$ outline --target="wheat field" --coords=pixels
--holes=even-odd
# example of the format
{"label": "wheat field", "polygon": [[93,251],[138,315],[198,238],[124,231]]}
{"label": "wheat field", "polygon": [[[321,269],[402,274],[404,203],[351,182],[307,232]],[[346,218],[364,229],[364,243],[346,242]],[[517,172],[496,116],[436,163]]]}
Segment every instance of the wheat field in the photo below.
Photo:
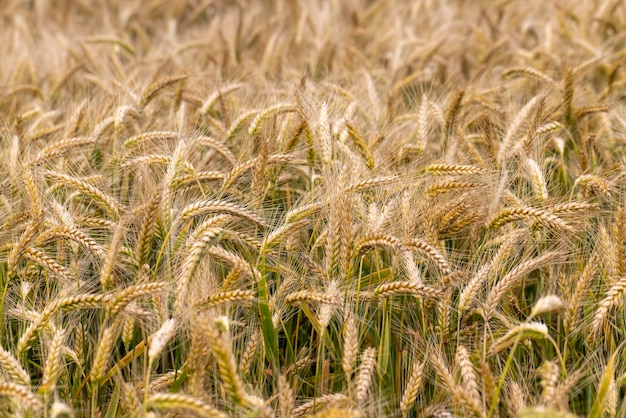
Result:
{"label": "wheat field", "polygon": [[105,0],[0,0],[0,417],[8,417],[506,417],[626,417],[626,6],[621,0],[402,0]]}

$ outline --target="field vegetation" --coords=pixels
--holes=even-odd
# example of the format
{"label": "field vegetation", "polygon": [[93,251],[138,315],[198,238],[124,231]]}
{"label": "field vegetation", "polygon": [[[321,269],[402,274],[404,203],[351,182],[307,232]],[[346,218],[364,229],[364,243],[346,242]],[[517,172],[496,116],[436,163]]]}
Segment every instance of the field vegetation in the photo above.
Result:
{"label": "field vegetation", "polygon": [[620,0],[435,1],[349,0],[105,0],[0,0],[0,416],[5,417],[501,417],[626,417],[626,18],[626,5]]}

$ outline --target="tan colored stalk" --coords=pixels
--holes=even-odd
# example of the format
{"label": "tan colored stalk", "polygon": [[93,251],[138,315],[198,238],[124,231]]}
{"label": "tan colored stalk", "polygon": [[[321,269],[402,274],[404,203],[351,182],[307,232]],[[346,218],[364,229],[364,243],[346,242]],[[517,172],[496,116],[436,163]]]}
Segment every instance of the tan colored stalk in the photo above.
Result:
{"label": "tan colored stalk", "polygon": [[259,345],[262,344],[262,335],[260,330],[255,332],[254,332],[248,341],[242,354],[240,360],[240,369],[243,374],[248,374],[249,372],[257,352]]}
{"label": "tan colored stalk", "polygon": [[475,300],[481,288],[486,281],[489,274],[492,268],[492,262],[487,262],[480,267],[478,271],[474,274],[461,293],[458,302],[458,309],[459,313],[462,313],[470,307]]}
{"label": "tan colored stalk", "polygon": [[253,138],[258,135],[262,127],[266,120],[272,116],[281,114],[289,112],[293,112],[297,111],[296,107],[288,104],[278,104],[269,107],[265,109],[258,113],[256,117],[251,121],[248,131],[248,135]]}
{"label": "tan colored stalk", "polygon": [[85,233],[71,226],[61,226],[46,231],[37,238],[38,245],[44,246],[56,239],[68,239],[80,244],[85,248],[89,250],[101,260],[105,259],[105,253],[101,246],[92,238]]}
{"label": "tan colored stalk", "polygon": [[163,141],[166,140],[170,140],[178,138],[179,134],[178,132],[170,131],[149,131],[151,132],[146,132],[135,135],[129,138],[124,142],[123,147],[131,149],[137,147],[145,142],[149,142],[157,140]]}
{"label": "tan colored stalk", "polygon": [[327,102],[323,102],[321,106],[317,124],[319,143],[319,147],[321,150],[321,156],[323,164],[329,164],[333,155],[333,137],[329,119]]}
{"label": "tan colored stalk", "polygon": [[330,304],[334,303],[335,299],[331,296],[321,292],[317,292],[306,290],[301,291],[297,291],[289,294],[285,299],[285,303],[290,304],[302,303],[303,302],[326,304]]}
{"label": "tan colored stalk", "polygon": [[37,333],[46,327],[53,315],[58,311],[62,310],[66,312],[82,308],[94,308],[102,306],[104,302],[108,301],[108,296],[97,294],[84,294],[65,298],[51,303],[50,303],[33,323],[23,332],[18,341],[17,350],[19,356],[30,347]]}
{"label": "tan colored stalk", "polygon": [[545,179],[543,172],[539,166],[536,161],[531,158],[526,158],[526,166],[527,172],[534,190],[535,196],[538,200],[543,201],[547,200],[549,196]]}
{"label": "tan colored stalk", "polygon": [[107,291],[113,280],[114,269],[118,260],[118,253],[119,251],[126,233],[126,228],[122,223],[118,223],[111,238],[108,250],[100,271],[100,282],[103,288]]}
{"label": "tan colored stalk", "polygon": [[541,399],[542,403],[548,407],[554,407],[557,402],[556,395],[557,385],[559,381],[560,373],[558,364],[552,360],[544,363],[540,372],[541,379],[539,384],[542,388]]}
{"label": "tan colored stalk", "polygon": [[50,257],[49,257],[39,250],[34,248],[28,248],[24,250],[22,255],[24,258],[34,262],[40,265],[45,268],[64,282],[69,284],[71,281],[71,273],[64,267],[60,265]]}
{"label": "tan colored stalk", "polygon": [[385,176],[383,177],[376,177],[360,181],[352,184],[347,187],[347,192],[361,192],[373,189],[376,189],[380,187],[395,183],[400,179],[396,176]]}
{"label": "tan colored stalk", "polygon": [[558,83],[553,79],[544,73],[531,67],[515,67],[504,71],[502,74],[504,76],[509,76],[513,77],[520,76],[524,76],[528,77],[544,82],[553,87],[556,88],[558,87]]}
{"label": "tan colored stalk", "polygon": [[566,203],[553,205],[549,208],[550,212],[556,215],[562,214],[579,213],[585,213],[593,212],[599,209],[599,205],[594,203],[582,202],[575,201]]}
{"label": "tan colored stalk", "polygon": [[75,148],[93,144],[96,142],[95,138],[89,137],[71,137],[53,143],[43,148],[39,153],[36,158],[32,160],[30,164],[33,166],[39,165],[45,163],[58,156],[66,152],[72,151]]}
{"label": "tan colored stalk", "polygon": [[279,243],[285,236],[296,233],[300,230],[305,228],[311,224],[308,220],[301,220],[296,222],[286,223],[266,236],[264,240],[261,245],[261,253],[264,253]]}

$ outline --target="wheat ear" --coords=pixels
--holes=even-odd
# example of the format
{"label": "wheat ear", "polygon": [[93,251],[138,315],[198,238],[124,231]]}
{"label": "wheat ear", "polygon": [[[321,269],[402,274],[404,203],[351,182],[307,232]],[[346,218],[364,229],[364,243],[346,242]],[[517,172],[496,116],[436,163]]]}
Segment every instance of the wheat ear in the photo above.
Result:
{"label": "wheat ear", "polygon": [[442,299],[444,295],[444,292],[433,287],[420,284],[410,281],[399,281],[382,284],[378,286],[374,291],[373,295],[380,298],[407,293],[416,296],[438,301]]}
{"label": "wheat ear", "polygon": [[97,384],[103,378],[111,356],[111,352],[119,333],[119,327],[117,322],[107,327],[102,333],[98,341],[92,364],[92,368],[90,374],[90,378],[92,382]]}
{"label": "wheat ear", "polygon": [[61,371],[62,353],[63,345],[66,334],[65,330],[59,329],[55,334],[49,345],[49,350],[40,387],[37,392],[46,394],[51,392],[55,388]]}
{"label": "wheat ear", "polygon": [[214,243],[222,229],[211,227],[206,228],[201,226],[194,233],[190,239],[190,244],[188,245],[190,249],[189,253],[184,262],[182,268],[182,273],[176,284],[176,296],[174,308],[176,317],[181,314],[183,305],[186,301],[189,283],[190,283],[203,254],[206,248]]}
{"label": "wheat ear", "polygon": [[236,290],[232,291],[221,292],[207,297],[203,300],[194,305],[199,309],[205,309],[214,307],[225,304],[239,302],[247,301],[251,301],[255,299],[256,295],[255,291],[245,290]]}
{"label": "wheat ear", "polygon": [[122,206],[111,197],[107,195],[103,192],[85,181],[65,174],[50,171],[46,171],[44,174],[46,178],[53,180],[77,190],[81,193],[91,198],[101,206],[111,218],[115,220],[119,219],[120,215],[123,211]]}
{"label": "wheat ear", "polygon": [[155,282],[153,283],[148,283],[129,286],[128,288],[118,292],[112,298],[107,307],[110,316],[114,317],[128,304],[133,300],[142,296],[159,293],[165,291],[171,285],[166,282]]}
{"label": "wheat ear", "polygon": [[365,349],[361,355],[361,362],[358,374],[355,380],[354,399],[357,404],[361,405],[366,401],[369,388],[371,384],[372,377],[376,363],[376,355],[377,351],[376,348],[371,347],[366,349]]}
{"label": "wheat ear", "polygon": [[532,224],[536,224],[546,228],[558,231],[562,231],[573,232],[573,228],[564,221],[562,219],[546,210],[526,207],[521,207],[519,208],[507,208],[498,213],[491,222],[491,227],[497,229],[509,222],[516,220],[524,220],[528,221]]}
{"label": "wheat ear", "polygon": [[401,400],[400,407],[401,413],[403,418],[406,418],[409,410],[411,406],[416,400],[418,393],[422,386],[424,379],[424,375],[425,363],[416,360],[413,365],[410,376],[407,383]]}
{"label": "wheat ear", "polygon": [[623,277],[616,282],[608,291],[603,299],[599,303],[594,316],[591,326],[589,337],[590,340],[597,338],[601,331],[601,330],[605,323],[609,312],[612,307],[617,304],[626,289],[626,277]]}
{"label": "wheat ear", "polygon": [[317,408],[330,404],[333,404],[343,402],[347,402],[349,398],[345,395],[341,393],[334,393],[332,394],[324,395],[308,401],[293,409],[292,414],[293,417],[300,417],[309,413]]}
{"label": "wheat ear", "polygon": [[491,356],[496,354],[516,343],[524,339],[535,339],[542,340],[547,338],[549,334],[547,326],[545,324],[538,322],[530,322],[518,325],[510,330],[491,345],[488,355]]}
{"label": "wheat ear", "polygon": [[359,329],[354,315],[351,310],[347,310],[346,316],[344,321],[343,334],[343,346],[341,363],[347,380],[350,380],[356,358],[358,353],[359,333]]}
{"label": "wheat ear", "polygon": [[452,270],[448,262],[444,256],[436,248],[429,244],[423,241],[416,239],[411,239],[404,242],[405,246],[410,249],[415,250],[425,255],[431,259],[441,270],[444,275],[452,274]]}
{"label": "wheat ear", "polygon": [[99,307],[108,300],[108,296],[100,294],[84,294],[66,298],[50,303],[33,323],[23,332],[18,341],[17,350],[19,356],[30,347],[37,333],[46,327],[53,314],[60,310],[69,311],[82,308],[92,308]]}
{"label": "wheat ear", "polygon": [[252,212],[250,210],[228,202],[212,200],[207,200],[194,203],[187,206],[181,211],[181,219],[186,220],[198,216],[210,213],[224,213],[243,218],[263,227],[267,226],[265,222],[258,216]]}
{"label": "wheat ear", "polygon": [[484,305],[484,314],[486,318],[490,318],[495,311],[506,292],[515,286],[517,281],[534,270],[541,267],[548,262],[553,261],[558,259],[560,252],[556,251],[547,252],[533,259],[521,263],[504,276],[491,290]]}
{"label": "wheat ear", "polygon": [[245,406],[248,396],[245,391],[242,383],[237,371],[235,360],[230,347],[230,331],[228,325],[228,321],[224,316],[211,321],[205,317],[201,322],[201,327],[203,334],[206,338],[209,345],[217,362],[220,373],[226,392],[236,405]]}
{"label": "wheat ear", "polygon": [[573,294],[568,302],[569,306],[564,315],[564,326],[566,330],[570,331],[574,329],[578,319],[578,315],[582,306],[585,295],[589,287],[598,265],[598,255],[594,251],[584,267],[580,277],[576,282],[576,285]]}
{"label": "wheat ear", "polygon": [[30,386],[31,381],[30,376],[15,357],[11,353],[0,346],[0,364],[8,376],[12,381],[16,383],[27,387]]}
{"label": "wheat ear", "polygon": [[43,408],[43,404],[40,399],[27,388],[27,387],[13,383],[5,382],[0,382],[0,396],[6,396],[18,405],[37,412]]}
{"label": "wheat ear", "polygon": [[469,351],[462,345],[458,345],[456,353],[456,363],[460,369],[462,381],[466,391],[471,397],[474,403],[479,404],[481,403],[478,384],[478,378],[473,365],[470,360]]}
{"label": "wheat ear", "polygon": [[228,415],[216,409],[202,400],[184,394],[170,393],[157,393],[150,396],[147,401],[148,407],[151,409],[155,409],[161,411],[182,412],[191,413],[199,417],[210,418],[228,418]]}
{"label": "wheat ear", "polygon": [[463,387],[458,385],[455,380],[444,359],[441,354],[432,350],[429,354],[429,359],[435,370],[442,381],[444,386],[450,395],[465,408],[465,410],[474,416],[481,417],[485,416],[482,406],[476,403],[472,396]]}
{"label": "wheat ear", "polygon": [[139,107],[143,108],[151,101],[155,98],[160,91],[169,86],[173,84],[181,82],[187,79],[187,75],[179,75],[166,78],[162,80],[157,81],[149,85],[144,92],[141,97],[139,101]]}
{"label": "wheat ear", "polygon": [[291,417],[294,406],[295,400],[295,395],[293,390],[290,386],[285,376],[281,375],[279,378],[279,407],[280,417],[283,418]]}

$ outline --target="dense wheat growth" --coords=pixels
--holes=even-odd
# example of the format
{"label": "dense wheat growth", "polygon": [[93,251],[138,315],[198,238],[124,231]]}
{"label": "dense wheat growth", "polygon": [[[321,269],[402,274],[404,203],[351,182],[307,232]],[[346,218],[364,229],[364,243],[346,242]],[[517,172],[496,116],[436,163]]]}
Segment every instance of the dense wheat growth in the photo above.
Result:
{"label": "dense wheat growth", "polygon": [[0,417],[38,417],[525,417],[626,416],[626,7],[621,0],[463,1],[307,0],[107,0],[0,0]]}

